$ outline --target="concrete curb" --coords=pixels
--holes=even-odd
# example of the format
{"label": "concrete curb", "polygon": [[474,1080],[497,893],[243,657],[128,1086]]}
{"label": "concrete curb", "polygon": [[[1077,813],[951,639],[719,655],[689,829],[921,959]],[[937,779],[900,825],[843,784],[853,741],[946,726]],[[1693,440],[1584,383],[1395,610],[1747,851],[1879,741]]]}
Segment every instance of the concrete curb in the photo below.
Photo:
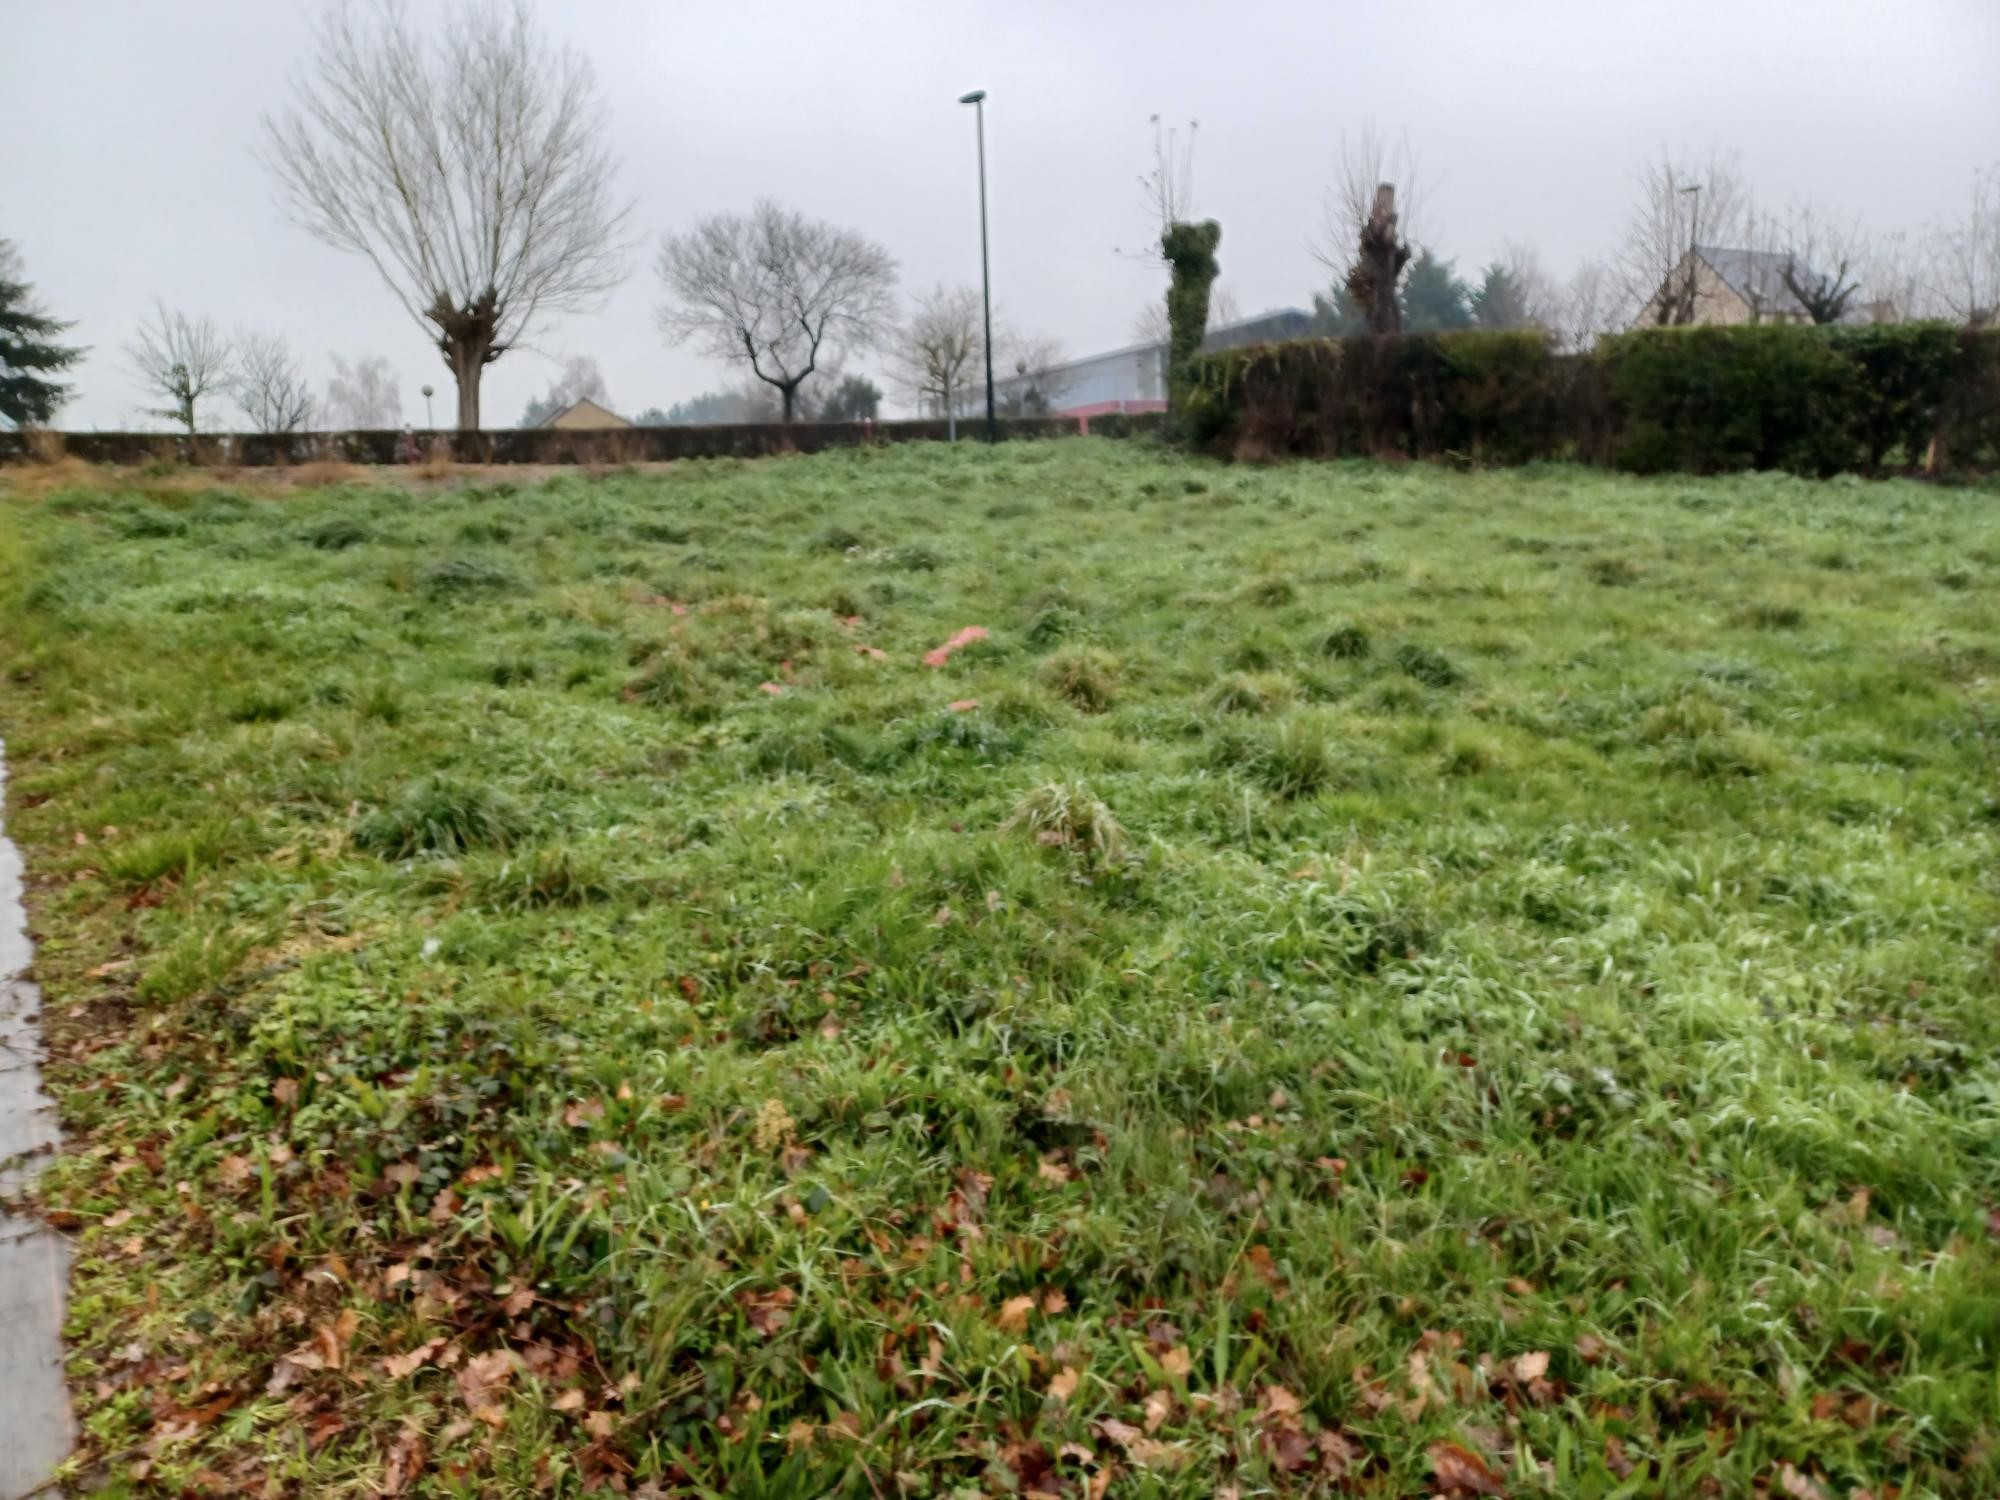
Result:
{"label": "concrete curb", "polygon": [[[23,901],[23,866],[18,851],[0,827],[0,1500],[52,1494],[49,1479],[73,1447],[73,1426],[63,1374],[62,1332],[68,1272],[68,1247],[62,1237],[31,1216],[7,1211],[5,1204],[22,1196],[60,1140],[54,1110],[40,1083],[39,990],[25,978],[32,956]],[[4,745],[0,745],[0,806],[4,806],[5,772]]]}

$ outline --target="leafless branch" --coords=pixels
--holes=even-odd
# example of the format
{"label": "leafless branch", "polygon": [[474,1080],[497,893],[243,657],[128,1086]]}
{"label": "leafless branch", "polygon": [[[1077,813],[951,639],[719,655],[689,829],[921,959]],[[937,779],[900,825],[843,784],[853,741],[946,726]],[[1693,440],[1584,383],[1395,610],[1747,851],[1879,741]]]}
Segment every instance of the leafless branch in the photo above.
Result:
{"label": "leafless branch", "polygon": [[458,383],[460,427],[477,427],[479,374],[548,313],[592,308],[622,276],[622,227],[629,209],[614,202],[604,121],[590,65],[569,49],[552,49],[533,22],[526,0],[483,0],[454,9],[436,39],[415,35],[397,0],[377,0],[363,21],[354,0],[334,0],[321,19],[310,64],[294,85],[300,104],[280,118],[265,118],[263,157],[294,220],[329,245],[367,257],[406,310],[437,344]]}
{"label": "leafless branch", "polygon": [[1391,144],[1370,123],[1352,137],[1343,133],[1334,165],[1333,182],[1323,193],[1323,225],[1320,240],[1311,247],[1316,258],[1343,280],[1355,262],[1357,242],[1374,214],[1377,189],[1385,183],[1396,187],[1399,225],[1404,240],[1415,242],[1422,209],[1422,183],[1418,161],[1406,135]]}
{"label": "leafless branch", "polygon": [[316,409],[309,384],[283,336],[253,334],[240,337],[236,375],[230,391],[253,431],[261,433],[290,433],[311,428]]}
{"label": "leafless branch", "polygon": [[718,214],[699,221],[686,232],[663,236],[655,268],[671,299],[656,311],[660,332],[671,343],[694,341],[711,357],[747,365],[753,375],[779,392],[787,422],[796,415],[798,387],[835,351],[857,351],[879,343],[893,323],[896,263],[886,250],[854,231],[800,216],[765,198],[746,215]]}
{"label": "leafless branch", "polygon": [[125,351],[144,389],[169,404],[149,410],[149,414],[181,424],[190,435],[197,431],[198,403],[208,395],[228,390],[235,376],[235,351],[230,339],[209,319],[193,319],[158,302],[153,323],[142,323]]}
{"label": "leafless branch", "polygon": [[919,297],[909,318],[896,335],[890,349],[890,378],[897,387],[920,411],[947,414],[964,408],[969,386],[983,385],[984,311],[980,291],[970,287],[947,289],[943,285]]}
{"label": "leafless branch", "polygon": [[1926,249],[1928,291],[1940,309],[1953,319],[1978,328],[2000,321],[2000,164],[1974,174],[1968,211],[1961,217],[1932,229]]}
{"label": "leafless branch", "polygon": [[1638,175],[1638,192],[1615,267],[1625,303],[1639,311],[1641,321],[1663,325],[1688,323],[1694,320],[1698,279],[1689,252],[1696,245],[1742,248],[1752,214],[1749,192],[1734,157],[1712,152],[1702,164],[1678,160],[1663,148],[1660,158],[1646,162]]}
{"label": "leafless branch", "polygon": [[335,377],[329,382],[322,409],[329,426],[338,430],[375,431],[398,428],[402,421],[400,388],[388,360],[379,356],[363,357],[351,365],[339,356],[334,356]]}

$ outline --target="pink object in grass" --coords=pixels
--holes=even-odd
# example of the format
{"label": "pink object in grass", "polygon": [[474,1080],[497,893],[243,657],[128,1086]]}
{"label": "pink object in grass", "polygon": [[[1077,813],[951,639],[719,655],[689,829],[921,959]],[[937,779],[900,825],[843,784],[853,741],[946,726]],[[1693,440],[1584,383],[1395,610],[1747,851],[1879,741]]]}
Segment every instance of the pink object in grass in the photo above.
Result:
{"label": "pink object in grass", "polygon": [[854,648],[859,655],[877,660],[887,660],[887,652],[879,648],[868,645],[858,645]]}
{"label": "pink object in grass", "polygon": [[948,706],[950,711],[956,713],[967,712],[979,708],[979,699],[962,699],[952,701]]}
{"label": "pink object in grass", "polygon": [[782,695],[785,690],[783,686],[775,682],[767,681],[760,684],[760,690],[769,695],[774,696]]}
{"label": "pink object in grass", "polygon": [[925,654],[924,663],[934,668],[942,667],[954,652],[970,644],[988,638],[987,629],[979,626],[968,626],[958,631],[943,645]]}

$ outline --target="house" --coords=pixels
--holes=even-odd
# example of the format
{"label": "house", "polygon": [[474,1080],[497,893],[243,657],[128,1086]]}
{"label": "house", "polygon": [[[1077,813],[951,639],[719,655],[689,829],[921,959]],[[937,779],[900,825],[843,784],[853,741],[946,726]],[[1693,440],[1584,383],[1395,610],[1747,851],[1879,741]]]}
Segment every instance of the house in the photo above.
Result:
{"label": "house", "polygon": [[[995,392],[1002,409],[1040,408],[1062,415],[1090,416],[1113,412],[1146,412],[1166,409],[1166,345],[1156,342],[1145,342],[995,381]],[[1311,329],[1311,315],[1299,309],[1288,307],[1211,329],[1203,340],[1203,349],[1227,348],[1305,336]],[[969,413],[984,410],[984,386],[968,394],[964,410]]]}
{"label": "house", "polygon": [[592,400],[585,397],[543,419],[538,425],[544,428],[575,429],[612,429],[633,427],[633,423]]}
{"label": "house", "polygon": [[[1790,253],[1696,245],[1684,255],[1634,321],[1633,327],[1654,326],[1663,322],[1698,325],[1734,325],[1752,323],[1811,323],[1812,315],[1787,283],[1787,270],[1801,286],[1812,286],[1818,277]],[[1679,301],[1687,315],[1661,318],[1661,306]]]}

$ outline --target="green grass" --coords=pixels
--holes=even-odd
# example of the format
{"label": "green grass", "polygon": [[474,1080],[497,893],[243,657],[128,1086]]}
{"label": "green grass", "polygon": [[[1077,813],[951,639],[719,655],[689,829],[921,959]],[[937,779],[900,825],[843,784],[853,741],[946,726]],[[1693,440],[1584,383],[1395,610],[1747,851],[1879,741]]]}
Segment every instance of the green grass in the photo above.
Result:
{"label": "green grass", "polygon": [[1518,1495],[1991,1495],[2000,1484],[2000,1034],[1995,937],[2000,515],[1993,491],[1744,477],[1640,482],[1556,467],[1480,475],[1350,464],[1234,470],[1139,444],[902,448],[426,491],[351,486],[275,497],[120,477],[0,495],[0,698],[71,1149],[43,1181],[47,1209],[77,1233],[71,1362],[86,1451],[115,1492],[482,1495],[585,1492],[887,1496],[1308,1494],[1470,1494],[1491,1475]]}

